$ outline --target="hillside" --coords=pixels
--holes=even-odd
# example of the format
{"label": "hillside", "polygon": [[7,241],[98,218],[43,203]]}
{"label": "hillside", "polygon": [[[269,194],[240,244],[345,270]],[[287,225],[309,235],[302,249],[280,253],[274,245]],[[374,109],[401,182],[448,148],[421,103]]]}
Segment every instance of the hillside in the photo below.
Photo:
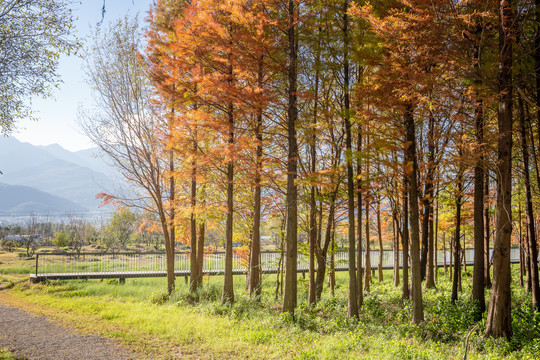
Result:
{"label": "hillside", "polygon": [[28,214],[32,212],[46,212],[57,213],[76,212],[78,213],[87,211],[87,209],[69,200],[56,196],[41,191],[30,187],[24,186],[11,185],[0,183],[0,208],[0,213],[9,214]]}

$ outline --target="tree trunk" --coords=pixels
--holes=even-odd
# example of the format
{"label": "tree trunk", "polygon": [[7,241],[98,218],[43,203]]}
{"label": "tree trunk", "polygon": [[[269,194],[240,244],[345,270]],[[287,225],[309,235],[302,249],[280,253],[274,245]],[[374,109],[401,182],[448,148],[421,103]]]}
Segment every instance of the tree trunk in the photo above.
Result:
{"label": "tree trunk", "polygon": [[323,246],[321,249],[317,249],[317,261],[318,265],[317,270],[315,288],[316,286],[316,296],[317,300],[320,300],[326,274],[326,269],[328,249],[331,243],[332,237],[332,225],[334,221],[335,209],[335,201],[337,193],[339,186],[339,182],[336,187],[335,191],[330,194],[330,205],[327,223],[325,233],[325,238]]}
{"label": "tree trunk", "polygon": [[403,273],[402,296],[401,295],[402,300],[408,299],[410,298],[409,283],[409,266],[408,262],[409,254],[409,233],[408,222],[409,214],[408,207],[409,209],[408,196],[408,181],[406,171],[407,161],[405,156],[404,158],[404,165],[403,188],[403,199],[402,203],[403,209],[402,241],[403,253]]}
{"label": "tree trunk", "polygon": [[365,199],[365,208],[366,216],[365,227],[366,237],[365,260],[364,284],[364,290],[368,292],[370,291],[371,273],[371,262],[370,255],[371,251],[370,246],[370,233],[369,206],[370,204],[368,195]]}
{"label": "tree trunk", "polygon": [[[171,294],[175,289],[175,274],[174,270],[175,264],[175,213],[174,209],[175,193],[175,186],[174,177],[171,175],[169,179],[169,201],[171,209],[170,208],[169,217],[170,223],[168,226],[162,222],[162,226],[164,234],[170,233],[169,237],[165,236],[165,240],[167,259],[167,284],[168,294]],[[172,175],[174,171],[174,155],[173,150],[170,150],[169,155],[169,169]]]}
{"label": "tree trunk", "polygon": [[416,324],[424,321],[420,270],[419,247],[420,238],[419,219],[418,196],[417,167],[416,140],[414,116],[412,105],[407,105],[404,116],[406,121],[407,145],[406,153],[407,163],[412,163],[412,169],[407,169],[409,184],[409,203],[410,207],[409,211],[411,227],[411,277],[413,304],[412,322]]}
{"label": "tree trunk", "polygon": [[[261,174],[262,170],[263,142],[262,126],[263,120],[263,110],[260,106],[257,110],[257,117],[255,129],[255,137],[257,142],[256,149],[256,164],[255,179],[254,202],[254,209],[252,233],[253,234],[250,254],[249,291],[250,296],[256,295],[258,298],[261,293],[261,279],[262,275],[260,259],[260,232],[261,210]],[[263,57],[259,58],[258,87],[263,88]]]}
{"label": "tree trunk", "polygon": [[399,258],[399,252],[400,232],[401,230],[399,226],[399,221],[397,215],[397,211],[398,203],[397,198],[395,202],[395,207],[393,210],[393,235],[394,233],[393,242],[394,263],[393,266],[393,273],[394,287],[398,287],[400,283]]}
{"label": "tree trunk", "polygon": [[428,149],[429,152],[428,157],[427,171],[425,188],[426,188],[425,194],[426,200],[425,219],[423,220],[427,223],[426,234],[422,234],[422,238],[426,237],[426,249],[425,254],[426,260],[425,266],[420,269],[425,269],[426,279],[426,288],[431,288],[435,287],[433,262],[434,250],[433,213],[434,213],[434,189],[435,167],[435,119],[433,116],[429,116]]}
{"label": "tree trunk", "polygon": [[[460,240],[461,234],[461,212],[463,192],[463,173],[460,167],[457,179],[457,185],[458,187],[455,199],[456,213],[456,220],[455,233],[453,242],[454,244],[453,252],[454,262],[453,277],[452,288],[451,301],[454,305],[458,298],[458,294],[459,280],[461,273],[461,266],[460,262],[461,256]],[[460,152],[460,157],[462,156],[461,151]]]}
{"label": "tree trunk", "polygon": [[[357,242],[357,269],[356,280],[357,286],[358,306],[360,310],[363,303],[363,272],[362,259],[363,255],[362,236],[362,190],[362,183],[360,177],[357,180],[357,214],[358,212],[357,221],[358,227]],[[362,150],[362,129],[359,124],[358,129],[357,152],[360,154]],[[362,174],[362,168],[361,157],[359,156],[357,160],[357,174]]]}
{"label": "tree trunk", "polygon": [[331,234],[331,247],[329,273],[329,284],[331,295],[333,298],[335,294],[335,218],[332,219]]}
{"label": "tree trunk", "polygon": [[486,336],[510,338],[512,334],[511,321],[511,300],[510,247],[512,227],[511,191],[512,193],[511,170],[512,140],[512,44],[514,36],[513,31],[513,9],[510,0],[499,0],[500,18],[499,50],[500,56],[499,74],[498,125],[497,198],[497,211],[496,232],[494,244],[493,265],[493,277],[492,290],[489,305],[485,332]]}
{"label": "tree trunk", "polygon": [[[484,121],[483,110],[483,103],[479,94],[475,94],[475,131],[476,141],[478,148],[478,153],[474,170],[474,256],[473,277],[472,300],[477,302],[479,307],[479,313],[476,314],[477,320],[481,319],[481,314],[485,312],[485,301],[484,290],[485,286],[484,271],[485,267],[484,260],[484,175],[483,167],[484,165],[483,146]],[[479,61],[479,53],[473,57]],[[476,47],[475,54],[479,51]]]}
{"label": "tree trunk", "polygon": [[[234,107],[231,101],[228,106],[228,137],[227,144],[229,152],[227,162],[227,205],[226,228],[225,261],[223,293],[221,303],[234,303],[233,268],[233,230],[234,192],[234,160],[232,156],[235,141],[234,136]],[[229,66],[229,71],[230,83],[232,86],[233,76],[233,68],[232,63]],[[229,61],[232,61],[230,54],[229,56]]]}
{"label": "tree trunk", "polygon": [[[316,292],[315,269],[316,246],[320,248],[320,242],[317,242],[317,206],[315,196],[316,187],[312,185],[310,191],[310,201],[309,205],[310,209],[309,226],[309,277],[308,300],[308,304],[315,304],[317,300]],[[310,146],[311,164],[310,169],[311,173],[315,173],[316,169],[316,146],[317,136],[315,130],[317,122],[318,116],[319,78],[320,68],[320,41],[321,29],[319,26],[318,35],[317,52],[315,62],[315,83],[314,106],[312,122],[312,132]]]}
{"label": "tree trunk", "polygon": [[355,192],[353,168],[353,158],[351,129],[349,95],[349,41],[348,26],[349,22],[348,15],[348,0],[345,0],[343,4],[343,19],[344,63],[343,67],[344,75],[344,115],[346,139],[347,183],[348,211],[348,263],[349,285],[348,308],[348,318],[358,318],[358,307],[356,283],[356,275],[355,244],[356,240],[355,235]]}
{"label": "tree trunk", "polygon": [[434,235],[434,282],[436,283],[438,279],[438,231],[439,213],[438,188],[438,184],[436,193],[437,199],[435,207],[435,214]]}
{"label": "tree trunk", "polygon": [[197,248],[197,260],[198,272],[197,287],[200,287],[202,285],[203,277],[204,255],[205,230],[205,222],[203,221],[199,221],[199,228]]}
{"label": "tree trunk", "polygon": [[378,234],[379,252],[378,276],[378,282],[382,282],[383,280],[383,253],[382,232],[381,226],[380,207],[380,197],[377,197],[377,207],[376,211],[377,223]]}
{"label": "tree trunk", "polygon": [[540,290],[538,275],[538,256],[536,244],[536,234],[533,209],[531,186],[529,168],[529,155],[526,131],[526,121],[524,113],[523,102],[521,95],[518,95],[519,116],[521,143],[521,147],[523,163],[523,168],[524,182],[526,195],[525,199],[526,205],[526,216],[528,231],[528,243],[531,287],[532,293],[532,304],[535,309],[539,310]]}
{"label": "tree trunk", "polygon": [[484,198],[485,207],[484,210],[484,224],[485,228],[484,243],[484,279],[486,288],[491,288],[490,267],[490,216],[489,212],[490,208],[489,183],[489,171],[485,170]]}
{"label": "tree trunk", "polygon": [[[197,196],[197,182],[196,177],[197,173],[197,169],[195,160],[193,160],[191,166],[192,166],[191,183],[191,203],[190,226],[190,270],[191,268],[190,276],[190,290],[192,293],[196,292],[198,283],[197,248],[197,232],[195,215],[195,211]],[[195,131],[194,135],[193,146],[193,152],[195,153],[197,150],[197,135]]]}
{"label": "tree trunk", "polygon": [[297,103],[297,85],[296,61],[297,55],[295,29],[296,18],[294,0],[289,0],[288,5],[289,24],[288,33],[288,80],[289,84],[288,95],[288,154],[287,177],[287,188],[286,201],[287,205],[286,260],[285,289],[283,301],[283,311],[288,312],[293,316],[297,301],[297,191],[295,181],[297,174],[297,161],[298,155],[296,133],[296,123],[298,114]]}

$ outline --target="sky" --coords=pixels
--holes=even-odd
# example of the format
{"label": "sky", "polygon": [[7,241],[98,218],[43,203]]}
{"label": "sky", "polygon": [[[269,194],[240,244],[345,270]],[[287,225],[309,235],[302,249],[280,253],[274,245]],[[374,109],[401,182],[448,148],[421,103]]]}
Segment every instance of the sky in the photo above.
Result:
{"label": "sky", "polygon": [[[92,93],[85,81],[85,75],[82,69],[83,59],[77,56],[71,56],[61,55],[59,62],[58,73],[62,81],[58,88],[54,90],[53,96],[46,99],[33,98],[31,106],[38,121],[31,121],[23,120],[18,122],[18,128],[12,135],[19,140],[36,145],[47,145],[56,143],[68,150],[75,151],[86,149],[93,146],[89,139],[77,125],[77,113],[79,107],[91,108],[93,103]],[[102,0],[77,0],[72,6],[77,37],[85,45],[91,31],[101,19]],[[155,0],[106,0],[105,6],[106,12],[102,26],[107,27],[108,23],[124,16],[128,13],[132,15],[139,13],[139,18],[144,20],[148,9]]]}

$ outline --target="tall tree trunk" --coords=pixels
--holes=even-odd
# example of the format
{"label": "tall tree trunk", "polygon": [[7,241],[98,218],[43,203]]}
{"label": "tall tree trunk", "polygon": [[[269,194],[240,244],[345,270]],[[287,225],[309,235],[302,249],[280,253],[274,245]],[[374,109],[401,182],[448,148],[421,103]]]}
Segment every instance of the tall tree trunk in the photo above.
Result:
{"label": "tall tree trunk", "polygon": [[355,244],[356,240],[355,235],[355,194],[354,189],[353,158],[351,129],[349,95],[349,42],[348,25],[349,21],[348,16],[348,0],[345,0],[343,6],[343,19],[344,63],[343,67],[344,75],[344,115],[346,138],[347,183],[348,201],[348,261],[349,285],[348,308],[348,318],[358,318],[358,307],[356,285],[356,277]]}
{"label": "tall tree trunk", "polygon": [[398,202],[396,198],[395,204],[396,204],[393,210],[393,235],[394,233],[393,242],[394,263],[393,266],[393,273],[394,287],[398,287],[400,283],[400,272],[399,259],[400,257],[399,252],[400,234],[401,228],[400,230],[399,222],[397,214]]}
{"label": "tall tree trunk", "polygon": [[383,280],[383,251],[382,234],[380,210],[380,197],[377,197],[377,207],[376,211],[377,223],[378,234],[379,252],[378,276],[378,282],[382,282]]}
{"label": "tall tree trunk", "polygon": [[323,246],[321,249],[317,249],[317,261],[318,265],[317,270],[315,288],[316,286],[316,297],[318,301],[321,296],[325,278],[326,274],[326,270],[327,258],[328,250],[331,243],[332,235],[332,225],[334,221],[335,211],[335,201],[337,193],[339,186],[339,181],[336,188],[330,195],[330,202],[328,218],[325,233],[325,237]]}
{"label": "tall tree trunk", "polygon": [[[474,170],[474,254],[473,277],[472,300],[477,302],[480,312],[476,314],[477,320],[481,320],[481,314],[485,312],[485,301],[484,290],[485,286],[484,271],[485,267],[484,260],[484,183],[484,169],[483,140],[484,126],[483,102],[476,89],[475,92],[475,131],[476,141],[478,148],[478,153]],[[479,49],[475,46],[475,54],[476,64],[479,60]]]}
{"label": "tall tree trunk", "polygon": [[402,241],[403,253],[403,269],[402,300],[408,299],[410,298],[409,281],[409,266],[408,262],[409,258],[409,229],[408,225],[409,221],[409,216],[408,187],[408,177],[406,168],[407,164],[406,155],[404,158],[404,165],[403,188],[403,199],[402,203],[403,209]]}
{"label": "tall tree trunk", "polygon": [[197,244],[197,259],[198,273],[199,275],[197,281],[197,287],[200,287],[202,285],[203,277],[204,255],[205,230],[205,222],[203,221],[199,221],[198,243]]}
{"label": "tall tree trunk", "polygon": [[283,301],[283,311],[288,312],[293,316],[297,301],[297,189],[295,184],[295,180],[297,175],[297,161],[298,155],[296,133],[296,123],[298,115],[297,102],[297,79],[296,66],[297,55],[295,29],[296,17],[294,0],[289,0],[288,5],[289,24],[288,33],[288,80],[289,84],[288,93],[288,154],[287,177],[287,189],[286,200],[287,204],[286,259],[285,289]]}
{"label": "tall tree trunk", "polygon": [[497,176],[497,211],[496,232],[494,244],[493,265],[493,280],[486,325],[486,336],[510,338],[512,334],[511,319],[511,301],[510,246],[512,229],[511,206],[512,179],[511,172],[512,138],[512,44],[514,36],[513,11],[511,0],[499,0],[500,18],[499,48],[500,60],[499,70],[498,147]]}
{"label": "tall tree trunk", "polygon": [[426,279],[426,288],[431,288],[435,287],[433,263],[434,249],[433,217],[434,209],[434,189],[435,167],[435,120],[434,116],[429,116],[428,128],[428,156],[427,171],[425,189],[425,197],[427,201],[425,203],[425,221],[427,225],[423,228],[427,231],[421,235],[426,238],[426,250],[422,252],[425,253],[426,261],[424,265],[421,269],[425,269]]}
{"label": "tall tree trunk", "polygon": [[413,304],[412,322],[416,324],[424,321],[420,269],[419,249],[420,243],[419,215],[418,200],[417,162],[416,145],[416,135],[413,109],[412,105],[407,105],[404,116],[405,117],[407,138],[406,139],[407,146],[406,153],[407,162],[412,164],[412,169],[407,169],[409,184],[409,203],[410,207],[409,212],[411,227],[411,277]]}
{"label": "tall tree trunk", "polygon": [[[316,246],[320,248],[320,242],[317,242],[317,206],[315,198],[316,187],[313,184],[310,189],[310,201],[309,205],[310,209],[309,226],[309,277],[308,300],[308,304],[315,304],[317,300],[316,292],[315,269]],[[316,147],[317,135],[315,131],[318,117],[319,84],[320,64],[320,47],[321,27],[318,28],[318,39],[315,63],[315,84],[314,105],[312,123],[312,133],[310,141],[310,150],[311,160],[310,169],[311,173],[315,173],[316,169]]]}
{"label": "tall tree trunk", "polygon": [[444,273],[446,276],[447,272],[447,262],[446,241],[446,232],[444,232],[443,235],[443,259]]}
{"label": "tall tree trunk", "polygon": [[[163,227],[164,233],[165,234],[169,232],[169,237],[165,237],[165,241],[167,258],[167,284],[168,294],[171,294],[175,289],[175,274],[174,270],[175,264],[175,212],[174,208],[175,194],[175,187],[174,176],[171,175],[169,179],[169,203],[170,207],[169,214],[169,224],[167,230],[167,226]],[[171,174],[174,172],[174,154],[173,150],[169,150],[169,170]]]}
{"label": "tall tree trunk", "polygon": [[[460,167],[456,181],[458,186],[456,196],[455,194],[456,217],[456,222],[454,239],[453,241],[454,245],[453,252],[454,261],[453,278],[452,287],[451,302],[455,303],[458,298],[459,283],[461,272],[461,266],[460,262],[461,256],[460,240],[461,234],[461,213],[463,193],[463,175],[462,170],[460,165]],[[460,149],[460,156],[462,156]]]}
{"label": "tall tree trunk", "polygon": [[[234,136],[234,107],[231,101],[228,106],[228,137],[227,144],[229,152],[227,162],[227,205],[226,228],[225,260],[224,279],[224,283],[222,299],[222,304],[234,302],[233,269],[233,230],[234,192],[234,160],[232,156],[235,141]],[[228,73],[230,78],[229,82],[232,87],[233,79],[233,68],[231,55],[229,55],[230,64]]]}
{"label": "tall tree trunk", "polygon": [[331,234],[331,247],[329,273],[329,284],[331,295],[333,298],[335,294],[335,218],[332,219]]}
{"label": "tall tree trunk", "polygon": [[485,168],[484,201],[485,205],[484,210],[484,224],[485,228],[484,243],[484,279],[486,288],[491,288],[490,265],[490,207],[490,203],[489,188],[490,184],[489,171]]}
{"label": "tall tree trunk", "polygon": [[438,278],[438,233],[439,225],[438,227],[439,217],[439,201],[438,199],[439,187],[437,183],[437,189],[436,193],[437,199],[435,207],[435,214],[434,235],[434,268],[435,270],[434,275],[434,279],[435,283],[437,282]]}
{"label": "tall tree trunk", "polygon": [[529,168],[529,152],[526,133],[526,121],[521,94],[518,95],[519,116],[521,143],[521,148],[523,163],[523,168],[524,182],[526,195],[525,199],[526,205],[526,216],[528,231],[528,242],[530,273],[532,296],[532,304],[535,309],[539,309],[540,289],[538,275],[538,256],[536,244],[536,234],[532,198],[531,186]]}
{"label": "tall tree trunk", "polygon": [[366,238],[365,257],[365,261],[364,284],[364,290],[368,292],[370,291],[371,273],[371,261],[370,254],[371,256],[370,239],[370,230],[369,207],[370,203],[369,198],[366,194],[365,203],[365,209],[366,215],[365,226]]}
{"label": "tall tree trunk", "polygon": [[[199,275],[198,273],[197,258],[197,231],[195,215],[195,209],[197,201],[197,169],[195,160],[193,160],[191,166],[192,166],[191,173],[191,203],[190,226],[190,270],[191,268],[190,277],[190,290],[192,293],[196,292],[198,283],[197,279]],[[193,146],[193,151],[195,155],[197,148],[197,134],[195,130],[194,135]]]}
{"label": "tall tree trunk", "polygon": [[[358,212],[357,221],[358,227],[357,242],[357,272],[356,277],[357,289],[358,305],[359,309],[363,306],[363,272],[362,259],[363,255],[362,252],[363,250],[362,241],[362,183],[360,177],[357,180],[357,214]],[[359,155],[362,150],[362,129],[360,124],[358,127],[357,151]],[[362,157],[358,156],[357,163],[357,174],[362,174],[362,163],[361,158]]]}
{"label": "tall tree trunk", "polygon": [[[256,165],[255,178],[254,201],[254,209],[252,233],[253,234],[250,255],[250,267],[249,292],[250,296],[260,296],[261,292],[261,277],[262,275],[260,259],[260,232],[261,210],[261,174],[262,170],[263,142],[262,126],[263,120],[263,110],[260,105],[257,110],[257,116],[255,130],[255,137],[257,142],[256,149]],[[261,56],[259,60],[258,79],[258,87],[263,88],[263,57]]]}

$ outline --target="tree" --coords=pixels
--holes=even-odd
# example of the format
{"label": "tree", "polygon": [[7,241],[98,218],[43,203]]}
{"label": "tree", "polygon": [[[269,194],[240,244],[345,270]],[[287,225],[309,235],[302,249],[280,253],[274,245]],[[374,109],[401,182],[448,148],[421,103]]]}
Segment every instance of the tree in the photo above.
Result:
{"label": "tree", "polygon": [[297,175],[298,147],[297,141],[296,124],[298,118],[297,95],[297,55],[296,24],[298,20],[298,15],[295,4],[296,0],[288,0],[288,28],[287,32],[288,40],[288,91],[287,89],[288,99],[287,130],[288,145],[287,168],[287,186],[286,197],[287,211],[286,234],[286,258],[285,291],[283,301],[283,310],[293,315],[297,302],[297,247],[298,225],[297,188],[295,182]]}
{"label": "tree", "polygon": [[174,225],[171,221],[173,214],[169,198],[173,190],[168,174],[172,159],[164,154],[165,145],[161,135],[168,132],[167,116],[160,115],[152,104],[152,90],[146,73],[144,60],[138,52],[141,46],[141,40],[137,19],[130,19],[126,17],[112,24],[108,30],[97,29],[93,38],[93,42],[86,51],[86,67],[88,82],[92,87],[96,96],[97,108],[92,111],[80,111],[79,120],[86,133],[127,181],[132,185],[129,192],[117,188],[113,194],[100,194],[105,203],[113,201],[154,213],[159,220],[165,240],[165,245],[167,256],[167,284],[169,293],[174,290]]}
{"label": "tree", "polygon": [[69,244],[69,237],[67,233],[63,230],[62,230],[55,232],[54,237],[52,241],[54,246],[59,247],[57,248],[67,247]]}
{"label": "tree", "polygon": [[69,7],[71,0],[7,0],[0,3],[0,134],[7,135],[13,131],[17,120],[32,117],[32,111],[29,105],[31,96],[47,97],[51,95],[51,85],[56,85],[61,81],[57,72],[59,56],[63,53],[70,54],[78,49],[79,45],[70,35],[72,30],[74,20]]}
{"label": "tree", "polygon": [[102,242],[106,249],[125,249],[130,242],[134,233],[136,233],[138,227],[137,224],[138,220],[136,214],[125,208],[114,213],[110,222],[102,233]]}
{"label": "tree", "polygon": [[496,234],[494,242],[493,265],[493,274],[492,289],[489,303],[485,334],[489,336],[510,338],[512,334],[511,319],[511,293],[510,284],[511,280],[510,265],[510,244],[512,229],[511,203],[512,183],[511,165],[512,147],[512,66],[513,62],[512,51],[512,46],[514,39],[514,11],[511,0],[499,0],[500,21],[499,32],[499,66],[498,129],[497,193],[497,207]]}

